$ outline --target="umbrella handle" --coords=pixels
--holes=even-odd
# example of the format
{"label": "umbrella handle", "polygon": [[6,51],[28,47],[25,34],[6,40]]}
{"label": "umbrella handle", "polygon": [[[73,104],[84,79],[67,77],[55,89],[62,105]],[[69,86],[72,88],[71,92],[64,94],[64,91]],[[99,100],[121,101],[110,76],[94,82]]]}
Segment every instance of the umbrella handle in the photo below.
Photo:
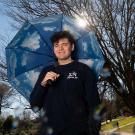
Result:
{"label": "umbrella handle", "polygon": [[52,85],[53,82],[50,78],[48,81],[47,79],[47,84],[50,85]]}

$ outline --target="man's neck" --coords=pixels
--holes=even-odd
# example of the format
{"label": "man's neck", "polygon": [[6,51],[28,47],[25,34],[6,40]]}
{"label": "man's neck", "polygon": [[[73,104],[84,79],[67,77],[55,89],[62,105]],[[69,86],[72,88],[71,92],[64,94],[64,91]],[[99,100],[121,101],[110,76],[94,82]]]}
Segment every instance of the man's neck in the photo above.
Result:
{"label": "man's neck", "polygon": [[71,63],[73,61],[70,57],[70,59],[64,60],[58,60],[58,64],[61,65],[65,65]]}

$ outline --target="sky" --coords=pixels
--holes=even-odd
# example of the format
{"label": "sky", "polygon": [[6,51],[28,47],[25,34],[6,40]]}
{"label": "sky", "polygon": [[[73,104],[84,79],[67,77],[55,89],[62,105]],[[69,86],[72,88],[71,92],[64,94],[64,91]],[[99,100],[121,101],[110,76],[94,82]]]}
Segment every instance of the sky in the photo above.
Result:
{"label": "sky", "polygon": [[[2,56],[2,58],[5,54],[5,49],[4,45],[5,47],[11,40],[14,36],[16,34],[17,30],[11,26],[12,21],[13,22],[7,15],[6,17],[5,11],[6,7],[0,3],[0,10],[1,8],[0,17],[0,56]],[[6,41],[3,41],[4,40]]]}
{"label": "sky", "polygon": [[16,30],[15,29],[11,27],[11,22],[14,22],[10,19],[12,18],[9,18],[7,15],[6,17],[5,10],[7,8],[0,3],[0,10],[1,8],[0,17],[0,33],[4,34],[5,36],[8,32],[8,35],[9,33],[12,38],[16,32]]}

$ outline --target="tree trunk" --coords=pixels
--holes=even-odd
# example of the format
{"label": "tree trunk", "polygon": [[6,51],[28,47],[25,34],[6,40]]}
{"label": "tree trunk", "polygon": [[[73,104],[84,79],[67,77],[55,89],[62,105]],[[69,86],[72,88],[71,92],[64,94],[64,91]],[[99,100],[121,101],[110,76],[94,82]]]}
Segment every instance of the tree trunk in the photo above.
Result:
{"label": "tree trunk", "polygon": [[124,95],[122,98],[125,103],[127,106],[135,116],[135,97],[134,93],[129,93],[131,94]]}

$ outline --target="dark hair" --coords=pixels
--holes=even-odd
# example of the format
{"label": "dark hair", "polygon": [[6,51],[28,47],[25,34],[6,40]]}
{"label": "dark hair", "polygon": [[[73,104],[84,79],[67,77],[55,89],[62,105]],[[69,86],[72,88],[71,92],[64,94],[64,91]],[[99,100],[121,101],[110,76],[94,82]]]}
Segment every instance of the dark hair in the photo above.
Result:
{"label": "dark hair", "polygon": [[69,31],[62,31],[58,32],[54,33],[54,34],[51,38],[51,40],[52,44],[53,44],[58,41],[58,40],[63,38],[67,38],[71,44],[75,44],[75,40],[73,36],[73,35],[70,34]]}

